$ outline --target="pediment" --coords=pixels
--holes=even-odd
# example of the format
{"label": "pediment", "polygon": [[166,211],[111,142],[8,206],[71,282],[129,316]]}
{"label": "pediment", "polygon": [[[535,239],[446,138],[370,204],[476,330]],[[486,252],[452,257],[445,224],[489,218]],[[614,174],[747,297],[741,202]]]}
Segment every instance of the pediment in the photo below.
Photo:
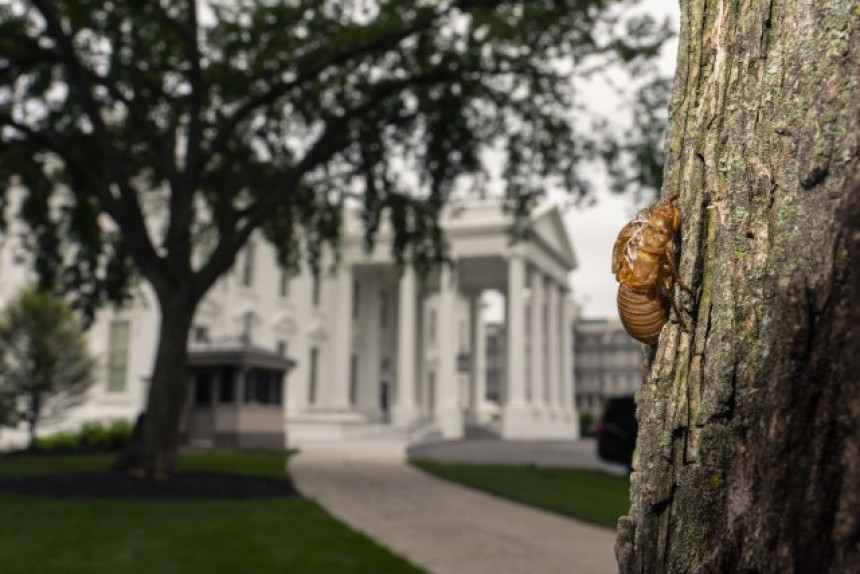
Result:
{"label": "pediment", "polygon": [[545,209],[535,213],[531,225],[531,230],[534,235],[534,240],[538,243],[554,257],[564,262],[570,271],[577,267],[577,261],[571,240],[563,221],[559,207],[554,204]]}

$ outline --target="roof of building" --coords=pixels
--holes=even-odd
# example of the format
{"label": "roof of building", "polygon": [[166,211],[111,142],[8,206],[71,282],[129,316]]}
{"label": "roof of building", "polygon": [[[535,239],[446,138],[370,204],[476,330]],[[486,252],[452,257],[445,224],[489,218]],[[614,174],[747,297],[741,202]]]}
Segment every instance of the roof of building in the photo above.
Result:
{"label": "roof of building", "polygon": [[189,345],[189,352],[188,363],[190,367],[215,366],[226,366],[257,367],[282,372],[289,372],[297,362],[275,351],[255,345],[243,337],[221,337],[210,341],[196,342]]}

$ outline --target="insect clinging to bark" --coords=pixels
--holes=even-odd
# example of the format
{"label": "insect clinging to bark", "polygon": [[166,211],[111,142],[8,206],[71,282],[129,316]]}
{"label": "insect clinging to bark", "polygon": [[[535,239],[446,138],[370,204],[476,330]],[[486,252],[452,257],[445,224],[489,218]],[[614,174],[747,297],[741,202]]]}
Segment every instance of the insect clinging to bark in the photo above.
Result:
{"label": "insect clinging to bark", "polygon": [[663,326],[669,319],[670,306],[684,331],[688,330],[673,294],[673,287],[675,283],[688,293],[692,292],[680,279],[675,261],[675,243],[680,231],[682,215],[675,203],[679,196],[675,195],[669,199],[642,210],[622,228],[614,245],[613,252],[612,270],[619,284],[617,301],[620,318],[627,332],[636,339],[647,344],[655,344]]}

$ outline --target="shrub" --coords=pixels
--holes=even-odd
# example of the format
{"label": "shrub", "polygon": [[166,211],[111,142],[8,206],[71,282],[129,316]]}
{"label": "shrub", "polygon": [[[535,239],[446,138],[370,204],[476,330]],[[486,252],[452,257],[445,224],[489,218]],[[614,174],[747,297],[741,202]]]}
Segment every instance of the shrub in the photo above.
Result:
{"label": "shrub", "polygon": [[585,412],[580,412],[579,418],[580,432],[580,436],[587,437],[595,436],[592,431],[595,420],[595,417],[593,413],[588,411],[583,411]]}
{"label": "shrub", "polygon": [[68,452],[80,449],[80,437],[79,433],[69,432],[61,432],[47,437],[37,437],[34,442],[35,449],[40,451],[53,452]]}
{"label": "shrub", "polygon": [[107,430],[98,422],[85,422],[82,426],[79,432],[79,444],[80,448],[97,450],[105,447],[107,440]]}
{"label": "shrub", "polygon": [[84,423],[77,432],[62,432],[46,437],[36,438],[35,445],[36,450],[47,452],[57,452],[118,450],[124,448],[130,439],[133,427],[130,422],[123,420],[116,420],[106,424],[94,421]]}
{"label": "shrub", "polygon": [[133,431],[133,425],[130,421],[124,420],[116,420],[111,422],[107,429],[107,448],[114,450],[118,450],[124,448],[130,441]]}

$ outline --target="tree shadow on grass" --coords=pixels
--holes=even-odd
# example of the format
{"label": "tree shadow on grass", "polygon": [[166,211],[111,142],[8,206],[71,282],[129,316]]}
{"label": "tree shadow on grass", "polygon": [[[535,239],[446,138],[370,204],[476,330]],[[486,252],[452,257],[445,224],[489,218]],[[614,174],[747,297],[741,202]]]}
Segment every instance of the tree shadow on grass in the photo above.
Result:
{"label": "tree shadow on grass", "polygon": [[88,472],[84,473],[69,473],[45,474],[0,478],[0,493],[5,493],[56,498],[138,499],[161,500],[196,499],[208,500],[229,499],[282,498],[297,496],[297,492],[289,480],[211,472],[180,472],[163,481],[147,480],[117,472]]}

